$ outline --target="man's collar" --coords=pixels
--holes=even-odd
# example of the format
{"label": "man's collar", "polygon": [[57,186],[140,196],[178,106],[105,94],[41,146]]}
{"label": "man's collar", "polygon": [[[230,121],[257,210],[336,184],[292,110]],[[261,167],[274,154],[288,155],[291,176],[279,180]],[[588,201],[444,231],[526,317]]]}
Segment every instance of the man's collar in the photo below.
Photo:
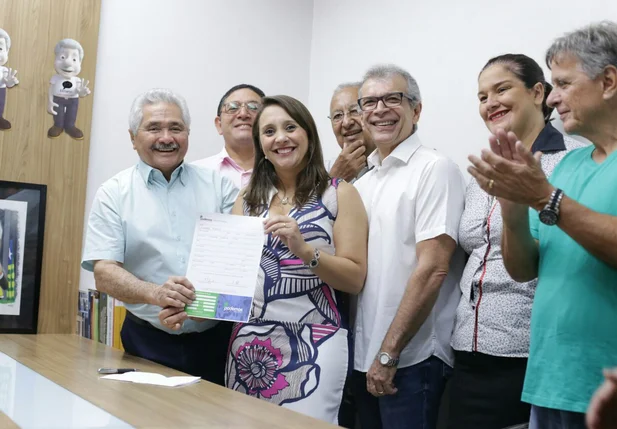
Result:
{"label": "man's collar", "polygon": [[[419,148],[421,146],[421,142],[417,131],[397,145],[394,149],[385,159],[392,158],[397,159],[407,164],[413,155]],[[375,149],[368,158],[367,162],[370,168],[377,166],[382,165],[383,160],[381,160],[379,150]]]}
{"label": "man's collar", "polygon": [[252,171],[252,169],[246,170],[243,169],[229,154],[226,149],[226,147],[222,147],[224,148],[217,155],[219,158],[219,162],[220,164],[227,163],[229,164],[235,169],[242,172],[248,172]]}
{"label": "man's collar", "polygon": [[220,152],[217,155],[221,163],[225,161],[227,159],[231,159],[228,152],[227,151],[225,145]]}
{"label": "man's collar", "polygon": [[[153,179],[153,175],[158,173],[163,180],[165,180],[163,174],[158,170],[147,164],[142,160],[140,159],[137,165],[138,171],[144,182],[147,186],[152,183]],[[185,162],[182,162],[174,171],[171,176],[169,183],[172,183],[176,177],[178,177],[182,185],[186,187],[186,171]]]}
{"label": "man's collar", "polygon": [[544,153],[549,152],[565,151],[566,148],[563,134],[554,128],[549,121],[534,142],[531,148],[531,152],[534,153],[540,151]]}

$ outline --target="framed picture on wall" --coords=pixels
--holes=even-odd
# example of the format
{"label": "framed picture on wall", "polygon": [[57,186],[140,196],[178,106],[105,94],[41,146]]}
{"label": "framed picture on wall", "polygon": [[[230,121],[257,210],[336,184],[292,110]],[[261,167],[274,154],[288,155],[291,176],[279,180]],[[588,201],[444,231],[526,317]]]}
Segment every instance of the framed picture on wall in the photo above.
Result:
{"label": "framed picture on wall", "polygon": [[42,264],[47,186],[43,185],[4,181],[0,181],[0,333],[37,333],[37,328]]}

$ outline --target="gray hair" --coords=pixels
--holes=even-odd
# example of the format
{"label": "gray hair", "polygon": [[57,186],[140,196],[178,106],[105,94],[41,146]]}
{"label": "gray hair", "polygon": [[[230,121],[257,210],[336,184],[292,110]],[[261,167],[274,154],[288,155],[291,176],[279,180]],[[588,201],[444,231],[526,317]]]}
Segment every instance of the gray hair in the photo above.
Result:
{"label": "gray hair", "polygon": [[589,78],[594,79],[603,71],[606,66],[611,65],[617,67],[617,23],[608,20],[595,23],[565,34],[555,40],[546,53],[546,63],[549,68],[551,67],[551,62],[556,61],[562,54],[572,54],[577,58],[582,69],[586,73]]}
{"label": "gray hair", "polygon": [[0,38],[4,38],[6,42],[7,51],[9,51],[11,46],[11,39],[9,35],[5,30],[1,29],[0,30]]}
{"label": "gray hair", "polygon": [[[391,64],[383,64],[381,65],[376,65],[370,68],[365,74],[361,82],[362,86],[368,79],[383,79],[390,78],[397,75],[403,77],[407,83],[407,95],[413,100],[411,105],[415,106],[421,102],[421,95],[417,81],[413,78],[409,72],[398,66]],[[359,96],[361,99],[361,91],[359,88]]]}
{"label": "gray hair", "polygon": [[83,48],[80,43],[73,39],[68,39],[68,38],[59,41],[56,45],[54,49],[54,53],[56,56],[60,53],[61,49],[76,49],[78,52],[80,61],[83,61],[84,53]]}
{"label": "gray hair", "polygon": [[160,103],[167,103],[174,104],[180,108],[183,120],[187,128],[190,129],[190,122],[191,120],[188,107],[185,99],[181,96],[168,89],[158,88],[148,90],[148,91],[140,95],[133,101],[129,116],[129,128],[134,135],[136,135],[143,119],[143,109],[145,105],[150,105]]}
{"label": "gray hair", "polygon": [[337,86],[334,91],[332,97],[333,97],[340,92],[344,90],[349,88],[353,88],[359,90],[360,86],[361,86],[362,82],[345,82],[347,83],[342,83]]}

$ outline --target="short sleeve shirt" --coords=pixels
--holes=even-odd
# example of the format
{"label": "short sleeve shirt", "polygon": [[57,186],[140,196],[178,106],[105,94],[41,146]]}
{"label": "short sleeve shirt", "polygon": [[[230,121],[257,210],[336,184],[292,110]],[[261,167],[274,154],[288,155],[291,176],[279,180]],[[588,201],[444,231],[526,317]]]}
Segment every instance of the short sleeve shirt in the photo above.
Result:
{"label": "short sleeve shirt", "polygon": [[[371,169],[354,184],[362,197],[369,219],[368,267],[365,285],[358,298],[358,311],[356,316],[354,369],[365,372],[369,369],[394,318],[406,289],[409,278],[417,267],[416,244],[445,234],[457,241],[460,218],[463,210],[465,191],[465,181],[457,165],[434,150],[423,146],[418,135],[414,134],[401,143],[382,161],[377,150],[367,158]],[[421,362],[434,355],[448,364],[453,365],[453,356],[450,344],[456,306],[460,297],[458,283],[464,264],[464,255],[460,247],[452,257],[450,270],[441,287],[437,301],[423,324],[401,353],[398,367],[407,367]]]}
{"label": "short sleeve shirt", "polygon": [[65,98],[76,98],[79,96],[78,93],[79,87],[81,84],[80,78],[76,77],[66,78],[58,74],[51,77],[50,83],[52,87],[52,92],[54,96]]}
{"label": "short sleeve shirt", "polygon": [[[92,272],[96,260],[110,260],[122,263],[124,268],[141,280],[160,285],[171,276],[182,276],[186,274],[195,225],[200,213],[229,213],[239,191],[229,179],[222,177],[216,172],[187,164],[183,164],[174,171],[169,182],[164,177],[161,172],[140,161],[137,165],[118,174],[103,184],[98,190],[89,217],[81,267]],[[170,333],[202,331],[214,325],[212,321],[198,322],[187,320],[180,331],[172,331],[161,325],[158,319],[159,307],[147,304],[125,304],[127,310],[158,328]]]}
{"label": "short sleeve shirt", "polygon": [[[602,372],[604,368],[617,366],[617,269],[595,257],[557,226],[548,226],[540,223],[537,211],[530,209],[530,229],[533,236],[539,240],[539,260],[538,283],[532,309],[530,351],[523,392],[522,400],[537,406],[576,412],[585,412],[592,396],[603,380]],[[617,151],[613,152],[599,165],[592,158],[594,145],[569,152],[554,171],[549,181],[556,187],[562,189],[568,197],[596,212],[617,217]]]}

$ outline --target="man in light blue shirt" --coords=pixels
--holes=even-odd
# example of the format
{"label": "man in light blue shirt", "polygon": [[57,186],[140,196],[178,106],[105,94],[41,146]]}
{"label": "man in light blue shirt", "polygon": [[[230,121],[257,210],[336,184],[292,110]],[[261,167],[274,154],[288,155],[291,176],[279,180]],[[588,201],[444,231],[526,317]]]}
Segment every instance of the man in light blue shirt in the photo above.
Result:
{"label": "man in light blue shirt", "polygon": [[224,365],[231,325],[223,322],[185,320],[181,327],[172,329],[161,324],[158,317],[161,308],[170,307],[182,308],[195,298],[193,285],[185,277],[195,224],[199,213],[229,213],[239,191],[234,184],[214,171],[185,163],[190,125],[190,115],[184,99],[168,90],[153,89],[137,97],[132,106],[129,120],[131,141],[140,158],[137,165],[121,172],[104,183],[97,192],[89,218],[82,264],[83,268],[94,272],[97,289],[123,301],[127,309],[127,315],[121,333],[122,343],[127,352],[217,383],[223,384]]}

